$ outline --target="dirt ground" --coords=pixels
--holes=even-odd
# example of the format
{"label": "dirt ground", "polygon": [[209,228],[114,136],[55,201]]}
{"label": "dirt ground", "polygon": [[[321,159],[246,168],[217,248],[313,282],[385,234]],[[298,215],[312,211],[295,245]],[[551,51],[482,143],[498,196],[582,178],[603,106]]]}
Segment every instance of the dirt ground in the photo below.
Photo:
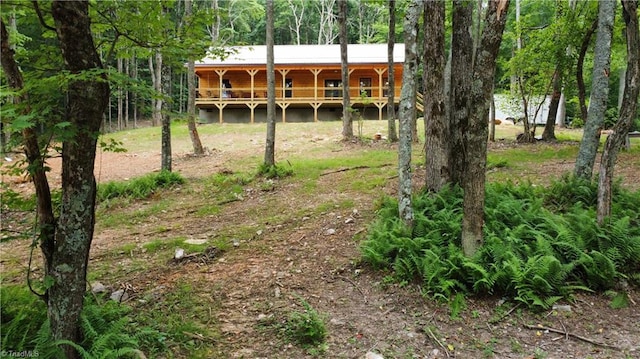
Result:
{"label": "dirt ground", "polygon": [[[198,239],[216,238],[230,222],[240,228],[252,228],[250,234],[235,239],[237,243],[215,260],[176,265],[166,261],[154,270],[100,279],[113,288],[128,283],[135,287],[134,299],[161,288],[168,291],[181,283],[191,283],[195,295],[206,297],[213,305],[212,337],[201,336],[196,338],[212,348],[207,358],[312,358],[314,354],[281,339],[268,326],[279,321],[292,309],[300,309],[300,297],[325,316],[329,335],[326,350],[315,358],[364,358],[367,353],[376,353],[392,358],[640,358],[640,290],[630,290],[632,304],[627,308],[614,310],[609,307],[610,299],[603,294],[580,294],[566,307],[533,314],[499,298],[470,298],[459,318],[451,318],[448,304],[435,302],[423,296],[416,285],[401,286],[385,281],[385,274],[370,269],[359,261],[358,239],[365,235],[368,223],[373,219],[375,198],[361,193],[339,190],[336,185],[347,173],[339,172],[321,176],[313,197],[304,195],[295,181],[278,181],[271,191],[262,191],[257,183],[248,185],[241,200],[227,204],[219,214],[212,216],[193,216],[194,212],[203,201],[197,190],[181,190],[180,199],[183,203],[170,213],[158,213],[135,228],[105,229],[98,222],[91,255],[91,267],[112,260],[113,249],[128,243],[142,244],[160,238],[188,237]],[[191,157],[187,142],[174,146],[174,170],[191,180],[231,169],[238,158],[261,152],[263,141],[260,132],[249,138],[229,134],[204,137],[203,143],[212,144],[208,156]],[[160,162],[159,152],[150,150],[133,153],[100,153],[96,161],[96,176],[100,182],[137,177],[158,169]],[[280,158],[299,151],[330,145],[337,151],[354,151],[359,145],[341,145],[336,135],[307,134],[297,137],[283,136],[277,146]],[[28,241],[9,241],[0,244],[2,272],[25,265]],[[620,156],[618,173],[624,174],[624,185],[639,189],[640,170],[637,159],[624,154]],[[543,165],[544,176],[557,175],[571,169],[573,164],[565,161],[550,161]],[[264,218],[257,214],[266,207],[283,208],[283,217]],[[3,177],[14,186],[28,192],[31,186],[14,178]],[[335,210],[313,211],[320,203],[336,202]],[[59,181],[59,166],[52,160],[51,182]],[[379,193],[395,194],[395,183],[391,181]],[[346,198],[354,204],[351,209],[336,204]],[[132,261],[125,256],[113,265],[125,266]],[[162,234],[155,230],[159,222],[166,227]],[[144,261],[146,253],[138,250],[135,255]]]}

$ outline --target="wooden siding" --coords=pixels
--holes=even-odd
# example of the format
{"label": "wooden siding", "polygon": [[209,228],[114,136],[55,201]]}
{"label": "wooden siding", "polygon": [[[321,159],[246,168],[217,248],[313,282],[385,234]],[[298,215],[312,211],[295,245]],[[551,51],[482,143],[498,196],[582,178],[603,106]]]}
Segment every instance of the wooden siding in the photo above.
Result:
{"label": "wooden siding", "polygon": [[[196,106],[201,109],[216,108],[220,111],[220,122],[223,122],[223,110],[226,106],[245,107],[251,112],[251,121],[253,122],[255,108],[266,106],[266,69],[262,66],[235,66],[201,65],[196,68],[198,83]],[[292,105],[308,107],[311,115],[317,120],[317,109],[326,105],[339,106],[342,100],[341,73],[340,64],[322,66],[306,65],[276,66],[276,95],[277,105],[283,110]],[[354,106],[367,102],[377,107],[382,119],[382,111],[387,102],[385,83],[387,79],[387,64],[359,64],[350,67],[350,97]],[[395,91],[396,105],[399,101],[402,73],[402,64],[396,64],[395,69],[396,82]],[[370,85],[362,82],[363,79],[370,80]],[[284,111],[282,121],[286,121]],[[363,92],[367,95],[362,97]]]}

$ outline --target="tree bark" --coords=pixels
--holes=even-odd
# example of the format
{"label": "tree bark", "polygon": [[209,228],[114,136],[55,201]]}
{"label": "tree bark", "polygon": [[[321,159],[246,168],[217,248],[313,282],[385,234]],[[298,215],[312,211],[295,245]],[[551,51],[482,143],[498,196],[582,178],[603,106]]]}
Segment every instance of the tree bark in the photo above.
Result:
{"label": "tree bark", "polygon": [[353,136],[353,125],[351,117],[351,110],[349,88],[348,46],[347,21],[347,0],[338,0],[339,8],[338,17],[339,31],[341,62],[342,95],[343,115],[342,121],[343,125],[342,136],[344,141],[352,140]]}
{"label": "tree bark", "polygon": [[[196,97],[195,74],[195,63],[193,59],[189,59],[187,67],[187,85],[188,89],[187,108],[187,121],[188,129],[193,148],[194,155],[199,156],[204,155],[204,150],[197,130],[196,121],[197,116],[196,113],[195,101]],[[185,16],[190,17],[192,16],[192,0],[185,0]]]}
{"label": "tree bark", "polygon": [[594,53],[594,65],[593,69],[591,99],[588,113],[576,162],[575,171],[575,176],[591,180],[595,160],[600,137],[600,130],[603,124],[608,102],[609,86],[610,59],[612,35],[614,22],[616,0],[601,0],[598,4],[599,8],[598,23],[598,30]]}
{"label": "tree bark", "polygon": [[398,136],[396,128],[395,101],[395,74],[394,57],[393,55],[395,43],[395,27],[396,19],[395,10],[396,0],[389,0],[389,23],[388,46],[388,98],[387,105],[388,127],[388,138],[390,142],[398,142]]}
{"label": "tree bark", "polygon": [[275,119],[276,110],[275,91],[275,76],[274,53],[274,5],[273,0],[266,0],[266,34],[267,56],[267,132],[264,165],[270,167],[275,165],[275,132],[276,128]]}
{"label": "tree bark", "polygon": [[162,67],[162,80],[161,84],[162,88],[162,95],[164,99],[162,103],[161,117],[162,121],[161,148],[161,169],[170,172],[172,171],[172,157],[171,134],[171,87],[172,79],[170,66],[163,64]]}
{"label": "tree bark", "polygon": [[561,65],[557,65],[553,77],[553,86],[548,115],[547,118],[542,136],[542,139],[546,141],[556,141],[555,132],[556,117],[557,115],[562,91],[562,70],[560,66]]}
{"label": "tree bark", "polygon": [[424,103],[425,149],[425,165],[426,175],[425,190],[437,193],[450,179],[448,166],[449,144],[449,123],[446,117],[444,84],[445,74],[445,4],[441,1],[429,1],[425,3],[424,20],[424,69],[423,80],[425,92]]}
{"label": "tree bark", "polygon": [[625,76],[625,86],[619,119],[613,128],[613,132],[607,139],[601,161],[599,173],[599,178],[597,202],[597,221],[601,226],[611,213],[612,187],[614,168],[618,152],[623,145],[637,111],[640,81],[640,40],[637,10],[638,3],[634,0],[623,0],[622,4],[623,8],[623,17],[626,25],[627,57],[627,68]]}
{"label": "tree bark", "polygon": [[[22,130],[22,140],[26,157],[29,164],[29,174],[33,182],[36,194],[36,208],[39,232],[38,238],[46,263],[50,263],[55,249],[55,231],[56,219],[54,215],[50,189],[44,165],[45,161],[44,153],[40,151],[36,132],[33,126]],[[4,21],[0,20],[1,32],[1,56],[2,68],[7,79],[9,87],[13,90],[21,92],[24,88],[24,79],[14,56],[14,50],[10,47],[9,38]],[[24,93],[13,98],[14,104],[21,104],[25,107],[21,112],[25,114],[30,113],[28,93]]]}
{"label": "tree bark", "polygon": [[[86,286],[86,275],[90,247],[94,232],[96,184],[94,173],[96,146],[103,114],[107,106],[109,95],[109,87],[105,75],[100,79],[78,79],[71,81],[68,87],[66,115],[75,133],[74,138],[63,142],[62,157],[62,196],[60,214],[55,233],[55,248],[47,269],[47,275],[54,279],[54,284],[47,290],[48,298],[48,316],[54,340],[64,339],[79,342],[81,337],[79,322]],[[93,42],[87,1],[53,1],[51,10],[55,22],[57,35],[66,69],[73,74],[102,68],[102,64]],[[65,345],[64,350],[67,358],[79,358],[78,353],[71,347]]]}
{"label": "tree bark", "polygon": [[587,119],[588,112],[586,104],[586,91],[583,74],[584,60],[593,34],[596,30],[598,25],[598,17],[592,23],[591,27],[586,33],[583,39],[579,53],[576,65],[576,81],[578,92],[578,98],[579,102],[581,119],[586,123]]}
{"label": "tree bark", "polygon": [[399,113],[400,129],[398,151],[399,185],[399,216],[408,226],[412,226],[414,217],[413,213],[411,197],[412,193],[412,178],[411,167],[412,145],[412,120],[415,120],[416,114],[415,106],[416,98],[416,82],[418,62],[417,36],[418,32],[418,21],[423,8],[423,0],[412,0],[407,9],[404,21],[405,60],[403,68],[403,77],[400,102]]}
{"label": "tree bark", "polygon": [[470,102],[472,75],[471,69],[473,68],[472,59],[473,55],[472,18],[474,3],[470,0],[454,0],[453,9],[452,55],[450,103],[451,113],[449,139],[450,145],[449,162],[448,166],[450,171],[451,181],[454,184],[462,185],[463,181],[465,156],[465,147],[463,135],[468,131],[470,108]]}
{"label": "tree bark", "polygon": [[463,204],[462,239],[463,252],[467,256],[473,256],[482,243],[483,233],[487,148],[487,139],[488,129],[486,118],[490,105],[493,90],[496,64],[506,20],[509,4],[509,0],[491,0],[488,5],[483,32],[475,62],[473,66],[473,83],[471,92],[468,129],[464,134],[464,142],[466,146],[463,181],[464,196]]}

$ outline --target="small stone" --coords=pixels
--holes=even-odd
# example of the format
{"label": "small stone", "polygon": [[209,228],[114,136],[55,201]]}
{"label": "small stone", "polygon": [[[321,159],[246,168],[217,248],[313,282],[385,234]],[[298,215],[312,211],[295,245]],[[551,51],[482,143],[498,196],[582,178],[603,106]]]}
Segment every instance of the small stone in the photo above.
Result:
{"label": "small stone", "polygon": [[180,248],[176,248],[175,251],[174,255],[174,259],[178,260],[184,257],[184,249]]}
{"label": "small stone", "polygon": [[336,326],[344,326],[345,324],[345,322],[337,319],[336,318],[332,318],[330,321],[330,324]]}
{"label": "small stone", "polygon": [[344,223],[347,224],[349,224],[354,223],[354,219],[350,217],[346,219]]}
{"label": "small stone", "polygon": [[305,216],[301,218],[303,219],[301,220],[306,221],[310,219],[310,218],[311,217]]}
{"label": "small stone", "polygon": [[365,358],[366,359],[383,359],[385,358],[381,355],[370,351],[366,353]]}
{"label": "small stone", "polygon": [[553,305],[552,309],[557,311],[566,312],[572,312],[572,309],[570,305]]}
{"label": "small stone", "polygon": [[274,295],[277,299],[278,298],[281,296],[281,291],[279,287],[277,285],[274,291]]}
{"label": "small stone", "polygon": [[196,245],[201,245],[206,243],[208,241],[205,239],[188,239],[184,241],[184,243]]}
{"label": "small stone", "polygon": [[328,229],[325,232],[326,235],[334,235],[336,232],[336,230],[332,228]]}
{"label": "small stone", "polygon": [[257,232],[256,230],[256,235],[261,236],[263,234],[263,230],[258,230]]}
{"label": "small stone", "polygon": [[233,247],[239,247],[240,245],[240,241],[237,239],[233,239],[232,242]]}
{"label": "small stone", "polygon": [[114,292],[110,295],[110,299],[114,301],[121,302],[123,302],[129,299],[129,295],[122,289],[121,289]]}
{"label": "small stone", "polygon": [[92,286],[91,289],[93,293],[102,293],[107,291],[107,288],[103,284],[99,282],[95,282]]}

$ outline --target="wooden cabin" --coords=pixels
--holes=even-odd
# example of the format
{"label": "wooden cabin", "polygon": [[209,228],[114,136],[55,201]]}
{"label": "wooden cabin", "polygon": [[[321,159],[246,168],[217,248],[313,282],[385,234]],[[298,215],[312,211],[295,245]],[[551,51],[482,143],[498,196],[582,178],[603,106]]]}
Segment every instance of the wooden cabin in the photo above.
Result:
{"label": "wooden cabin", "polygon": [[[337,120],[342,117],[342,91],[340,45],[275,45],[274,50],[276,89],[277,119],[286,122]],[[198,80],[196,106],[199,110],[200,119],[205,122],[265,122],[267,101],[266,58],[266,46],[243,46],[231,48],[232,54],[222,60],[211,57],[196,63],[195,70]],[[388,84],[388,65],[387,44],[349,44],[348,48],[350,100],[353,108],[365,118],[382,120],[386,115]],[[395,107],[399,102],[404,56],[404,44],[397,44],[394,49],[395,87]]]}

